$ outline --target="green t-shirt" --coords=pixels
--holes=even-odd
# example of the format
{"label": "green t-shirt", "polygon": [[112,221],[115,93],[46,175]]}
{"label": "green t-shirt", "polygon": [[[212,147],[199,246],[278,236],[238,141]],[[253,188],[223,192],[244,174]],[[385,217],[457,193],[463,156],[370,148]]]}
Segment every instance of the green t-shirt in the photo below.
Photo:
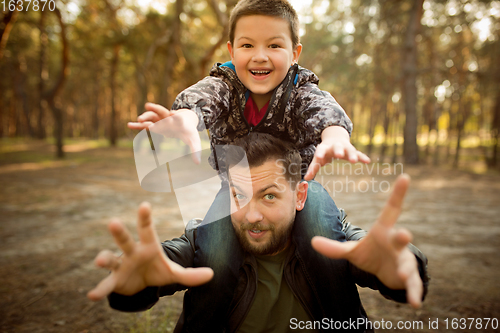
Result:
{"label": "green t-shirt", "polygon": [[[297,332],[290,328],[291,324],[291,319],[295,318],[297,322],[311,320],[307,313],[293,293],[286,282],[283,274],[285,261],[289,251],[283,251],[275,256],[256,256],[257,264],[257,273],[258,281],[256,295],[248,313],[238,331],[238,333],[262,333]],[[299,330],[302,332],[317,332],[313,330]]]}

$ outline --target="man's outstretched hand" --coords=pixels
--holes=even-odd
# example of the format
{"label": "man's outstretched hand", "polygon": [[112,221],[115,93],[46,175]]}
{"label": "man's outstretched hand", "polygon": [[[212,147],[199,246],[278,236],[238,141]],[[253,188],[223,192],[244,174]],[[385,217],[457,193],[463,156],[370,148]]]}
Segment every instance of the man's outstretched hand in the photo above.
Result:
{"label": "man's outstretched hand", "polygon": [[96,265],[112,272],[87,294],[88,298],[94,301],[100,300],[113,292],[124,295],[132,295],[142,290],[148,286],[160,286],[177,283],[187,286],[197,286],[207,282],[214,276],[211,268],[184,268],[171,260],[165,255],[151,221],[151,206],[147,203],[142,203],[139,208],[137,228],[140,241],[135,242],[126,227],[118,220],[110,221],[109,230],[113,236],[117,245],[122,249],[123,255],[119,257],[106,250],[99,253],[95,260]]}
{"label": "man's outstretched hand", "polygon": [[410,179],[408,175],[402,175],[397,178],[394,189],[390,197],[377,220],[368,233],[366,237],[358,241],[340,242],[317,236],[313,238],[312,243],[313,248],[320,253],[330,258],[337,259],[346,259],[359,268],[375,275],[383,284],[392,289],[406,289],[408,302],[415,308],[420,307],[423,293],[423,284],[420,277],[415,256],[407,247],[412,238],[411,233],[405,229],[396,229],[394,226],[401,211],[405,194],[409,186]]}

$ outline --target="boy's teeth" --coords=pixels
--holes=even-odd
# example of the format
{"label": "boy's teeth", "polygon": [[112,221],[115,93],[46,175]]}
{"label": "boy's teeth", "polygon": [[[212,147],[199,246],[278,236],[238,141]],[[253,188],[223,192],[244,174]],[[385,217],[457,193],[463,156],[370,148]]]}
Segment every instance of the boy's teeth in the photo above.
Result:
{"label": "boy's teeth", "polygon": [[251,70],[252,74],[268,74],[271,72],[269,71],[262,71],[252,70],[252,72]]}

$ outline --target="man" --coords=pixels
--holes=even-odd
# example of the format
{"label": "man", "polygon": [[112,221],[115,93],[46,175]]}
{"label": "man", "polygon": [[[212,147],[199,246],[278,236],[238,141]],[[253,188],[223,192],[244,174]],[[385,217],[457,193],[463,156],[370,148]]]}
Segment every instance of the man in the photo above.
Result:
{"label": "man", "polygon": [[[217,301],[217,295],[223,291],[203,288],[203,284],[214,278],[225,279],[224,275],[213,277],[213,271],[197,261],[198,251],[210,251],[196,246],[196,225],[190,223],[181,237],[161,244],[151,224],[149,204],[142,204],[139,209],[138,230],[140,242],[135,243],[129,233],[119,221],[111,221],[109,229],[124,254],[120,258],[107,251],[101,252],[96,259],[96,265],[111,270],[111,274],[87,295],[91,300],[98,300],[108,295],[111,307],[125,311],[145,310],[155,304],[160,297],[188,288],[184,301],[184,309],[175,331],[189,332],[201,330],[237,332],[288,331],[297,323],[311,322],[315,330],[327,330],[338,326],[348,331],[365,332],[372,331],[357,293],[356,284],[379,290],[385,297],[403,302],[407,301],[414,307],[420,306],[427,285],[425,257],[413,247],[408,247],[412,235],[407,231],[393,228],[401,209],[403,198],[409,183],[409,177],[402,175],[396,182],[394,191],[377,221],[366,236],[358,241],[344,242],[366,234],[346,223],[331,221],[337,239],[313,238],[310,253],[296,252],[298,232],[310,233],[294,223],[296,212],[303,210],[309,183],[300,180],[300,156],[289,144],[265,134],[251,134],[239,142],[249,160],[250,172],[238,164],[242,157],[229,153],[226,161],[229,168],[229,187],[231,195],[231,221],[239,244],[238,248],[245,253],[245,261],[239,272],[236,290],[232,290],[233,301],[226,314],[215,318],[220,327],[203,327],[203,318],[191,318],[191,312],[200,313],[199,309],[210,309]],[[326,256],[316,272],[307,271],[303,263],[315,254],[314,250]],[[310,274],[321,274],[326,282],[313,285]]]}

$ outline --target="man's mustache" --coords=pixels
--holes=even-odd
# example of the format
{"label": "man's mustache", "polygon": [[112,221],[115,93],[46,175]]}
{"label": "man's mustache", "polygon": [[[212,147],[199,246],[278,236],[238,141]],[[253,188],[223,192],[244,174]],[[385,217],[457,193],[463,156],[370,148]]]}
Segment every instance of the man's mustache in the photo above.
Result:
{"label": "man's mustache", "polygon": [[259,222],[255,223],[244,222],[240,224],[240,229],[243,230],[251,230],[264,231],[271,230],[269,231],[274,231],[275,227],[274,225],[263,224]]}

